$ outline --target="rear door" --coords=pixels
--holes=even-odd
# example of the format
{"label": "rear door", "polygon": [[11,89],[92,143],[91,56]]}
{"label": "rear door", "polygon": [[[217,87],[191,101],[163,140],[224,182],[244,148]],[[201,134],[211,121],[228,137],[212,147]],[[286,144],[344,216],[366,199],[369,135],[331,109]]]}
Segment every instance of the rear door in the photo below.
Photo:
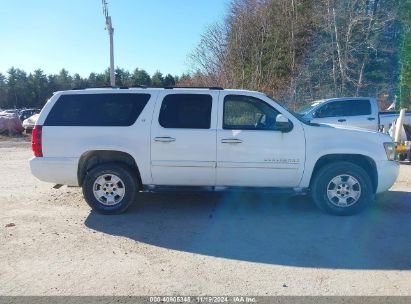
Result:
{"label": "rear door", "polygon": [[151,131],[151,172],[154,185],[215,186],[216,151],[216,124],[218,92],[210,90],[192,91],[194,90],[185,91],[177,90],[173,91],[165,90],[159,97],[153,117]]}
{"label": "rear door", "polygon": [[373,114],[371,100],[367,99],[355,99],[351,100],[347,100],[346,110],[347,114],[347,126],[353,126],[361,128],[374,130],[378,130],[378,122],[377,115]]}

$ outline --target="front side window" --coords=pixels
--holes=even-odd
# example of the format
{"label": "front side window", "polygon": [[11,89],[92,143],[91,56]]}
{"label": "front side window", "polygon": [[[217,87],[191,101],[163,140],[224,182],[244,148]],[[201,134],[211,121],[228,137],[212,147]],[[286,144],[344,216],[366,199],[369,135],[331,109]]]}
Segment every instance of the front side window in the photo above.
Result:
{"label": "front side window", "polygon": [[56,102],[45,121],[45,126],[129,126],[135,123],[150,98],[150,94],[132,94],[126,93],[116,94],[112,93],[110,94],[82,94],[62,95]]}
{"label": "front side window", "polygon": [[250,96],[236,95],[227,95],[224,99],[223,128],[224,129],[253,130],[276,130],[276,117],[280,113],[262,100]]}
{"label": "front side window", "polygon": [[318,109],[315,116],[319,118],[335,117],[344,116],[345,116],[344,101],[337,101],[339,102],[334,102],[328,103],[324,105]]}
{"label": "front side window", "polygon": [[161,106],[159,118],[159,124],[165,128],[176,128],[199,129],[209,129],[211,124],[212,96],[207,94],[170,94],[164,98]]}

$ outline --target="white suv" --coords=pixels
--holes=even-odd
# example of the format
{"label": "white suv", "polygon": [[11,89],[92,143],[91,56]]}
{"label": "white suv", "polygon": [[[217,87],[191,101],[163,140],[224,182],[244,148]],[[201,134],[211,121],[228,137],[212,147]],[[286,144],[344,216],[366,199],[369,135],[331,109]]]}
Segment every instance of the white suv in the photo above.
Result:
{"label": "white suv", "polygon": [[374,131],[358,130],[328,125],[310,124],[286,109],[264,94],[258,92],[215,88],[141,88],[117,89],[92,89],[58,92],[45,104],[33,132],[32,145],[35,157],[30,160],[31,172],[42,181],[82,187],[85,199],[94,210],[107,214],[124,212],[136,199],[139,191],[174,188],[181,186],[238,189],[256,189],[267,188],[284,192],[310,192],[316,204],[322,209],[332,214],[343,215],[356,213],[372,202],[375,194],[388,190],[397,178],[399,166],[395,159],[395,147],[389,136]]}

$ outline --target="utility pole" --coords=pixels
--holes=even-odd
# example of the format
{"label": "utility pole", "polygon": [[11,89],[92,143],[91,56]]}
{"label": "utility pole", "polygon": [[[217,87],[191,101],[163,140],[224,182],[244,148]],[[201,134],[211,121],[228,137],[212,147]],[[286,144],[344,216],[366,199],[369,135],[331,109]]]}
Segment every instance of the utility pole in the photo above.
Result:
{"label": "utility pole", "polygon": [[108,14],[108,9],[106,0],[102,0],[103,12],[105,19],[106,26],[105,28],[108,32],[109,33],[110,45],[110,84],[113,88],[115,85],[114,62],[114,53],[113,38],[114,28],[112,27],[112,23],[111,18]]}

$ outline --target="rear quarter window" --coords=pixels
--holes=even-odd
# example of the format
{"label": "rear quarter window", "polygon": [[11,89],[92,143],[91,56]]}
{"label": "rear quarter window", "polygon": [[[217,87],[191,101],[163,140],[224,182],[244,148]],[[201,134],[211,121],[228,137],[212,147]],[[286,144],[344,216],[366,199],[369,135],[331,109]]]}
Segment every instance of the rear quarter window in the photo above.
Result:
{"label": "rear quarter window", "polygon": [[44,125],[47,126],[130,126],[135,123],[150,98],[150,94],[130,94],[126,93],[116,94],[83,94],[63,95],[57,100],[46,119]]}

